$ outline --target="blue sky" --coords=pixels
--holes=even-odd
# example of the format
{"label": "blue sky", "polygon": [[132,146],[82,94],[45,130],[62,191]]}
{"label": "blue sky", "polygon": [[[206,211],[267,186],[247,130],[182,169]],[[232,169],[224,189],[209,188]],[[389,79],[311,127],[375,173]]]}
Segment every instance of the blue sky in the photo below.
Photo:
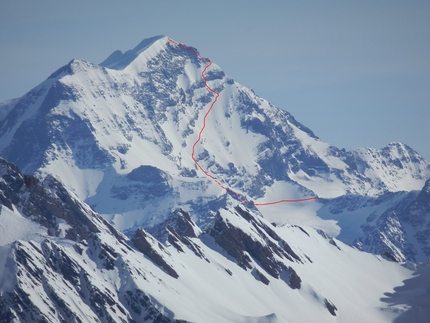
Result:
{"label": "blue sky", "polygon": [[258,94],[281,108],[286,109],[324,141],[346,149],[368,147],[381,148],[393,140],[407,143],[430,161],[430,1],[363,0],[359,1],[274,1],[238,0],[220,1],[162,0],[158,1],[132,0],[125,1],[101,0],[82,1],[52,0],[1,0],[0,5],[0,101],[21,96],[41,82],[56,69],[77,57],[96,63],[103,61],[114,49],[128,50],[137,45],[142,39],[161,34],[198,48],[202,56],[210,58],[235,80],[251,88]]}

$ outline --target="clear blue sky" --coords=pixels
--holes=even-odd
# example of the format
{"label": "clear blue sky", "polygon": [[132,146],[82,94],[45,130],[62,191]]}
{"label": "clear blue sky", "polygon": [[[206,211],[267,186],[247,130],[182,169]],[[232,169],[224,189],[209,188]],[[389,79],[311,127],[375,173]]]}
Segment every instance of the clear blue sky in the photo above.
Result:
{"label": "clear blue sky", "polygon": [[201,54],[217,63],[233,79],[253,89],[258,94],[278,106],[287,110],[323,140],[342,148],[351,149],[363,146],[381,148],[393,140],[406,143],[430,160],[430,1],[363,0],[357,1],[288,1],[234,0],[218,1],[164,0],[156,1],[134,0],[121,1],[81,0],[0,0],[0,101],[21,96],[42,81],[55,70],[75,57],[98,63],[116,49],[129,50],[145,38],[162,34],[198,48]]}

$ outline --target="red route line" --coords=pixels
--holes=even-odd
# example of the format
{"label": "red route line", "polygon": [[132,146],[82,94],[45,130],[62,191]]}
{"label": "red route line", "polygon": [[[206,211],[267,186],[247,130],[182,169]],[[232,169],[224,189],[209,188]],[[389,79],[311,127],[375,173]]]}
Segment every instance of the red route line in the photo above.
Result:
{"label": "red route line", "polygon": [[[212,110],[220,95],[220,93],[212,89],[208,84],[205,75],[206,70],[213,64],[209,59],[205,58],[204,61],[208,63],[204,68],[201,74],[206,88],[215,95],[210,107],[204,116],[203,121],[203,125],[198,135],[197,139],[194,143],[192,147],[192,153],[191,155],[192,159],[201,171],[208,177],[215,181],[221,188],[226,190],[228,193],[233,194],[243,202],[243,203],[252,205],[253,206],[264,206],[277,204],[284,203],[292,203],[316,200],[319,198],[317,197],[313,197],[300,199],[282,200],[271,202],[262,203],[258,203],[250,202],[243,197],[239,194],[227,187],[226,187],[212,175],[205,170],[195,158],[195,148],[197,144],[201,141],[202,134],[206,127],[207,122],[206,121],[208,116]],[[194,49],[183,44],[177,42],[168,37],[169,41],[174,44],[185,49],[192,51],[199,60],[203,60],[199,55]]]}

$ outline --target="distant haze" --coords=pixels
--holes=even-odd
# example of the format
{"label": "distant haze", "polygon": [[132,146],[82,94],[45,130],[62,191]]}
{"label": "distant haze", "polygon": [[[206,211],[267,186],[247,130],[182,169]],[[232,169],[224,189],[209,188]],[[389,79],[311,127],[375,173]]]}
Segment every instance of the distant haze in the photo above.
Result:
{"label": "distant haze", "polygon": [[117,49],[125,51],[136,46],[142,39],[162,34],[197,48],[202,56],[212,59],[233,79],[253,89],[258,94],[281,108],[286,109],[324,141],[348,149],[366,146],[380,148],[392,141],[403,141],[430,161],[430,1],[301,1],[273,1],[269,4],[261,1],[226,1],[198,2],[189,0],[156,2],[152,1],[107,2],[99,1],[5,1],[0,2],[0,102],[21,96],[41,82],[54,71],[75,57],[99,63]]}

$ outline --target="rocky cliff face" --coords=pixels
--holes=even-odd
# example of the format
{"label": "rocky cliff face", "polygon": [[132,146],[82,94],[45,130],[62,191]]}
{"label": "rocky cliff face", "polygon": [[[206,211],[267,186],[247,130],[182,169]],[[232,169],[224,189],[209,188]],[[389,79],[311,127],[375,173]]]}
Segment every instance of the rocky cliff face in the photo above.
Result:
{"label": "rocky cliff face", "polygon": [[367,224],[362,226],[364,235],[358,238],[354,243],[358,247],[371,252],[383,255],[392,260],[402,262],[408,261],[413,263],[422,262],[427,262],[430,257],[430,240],[429,235],[430,231],[430,196],[429,192],[430,182],[428,179],[420,192],[411,192],[401,199],[390,208],[382,213],[379,217],[370,218]]}

